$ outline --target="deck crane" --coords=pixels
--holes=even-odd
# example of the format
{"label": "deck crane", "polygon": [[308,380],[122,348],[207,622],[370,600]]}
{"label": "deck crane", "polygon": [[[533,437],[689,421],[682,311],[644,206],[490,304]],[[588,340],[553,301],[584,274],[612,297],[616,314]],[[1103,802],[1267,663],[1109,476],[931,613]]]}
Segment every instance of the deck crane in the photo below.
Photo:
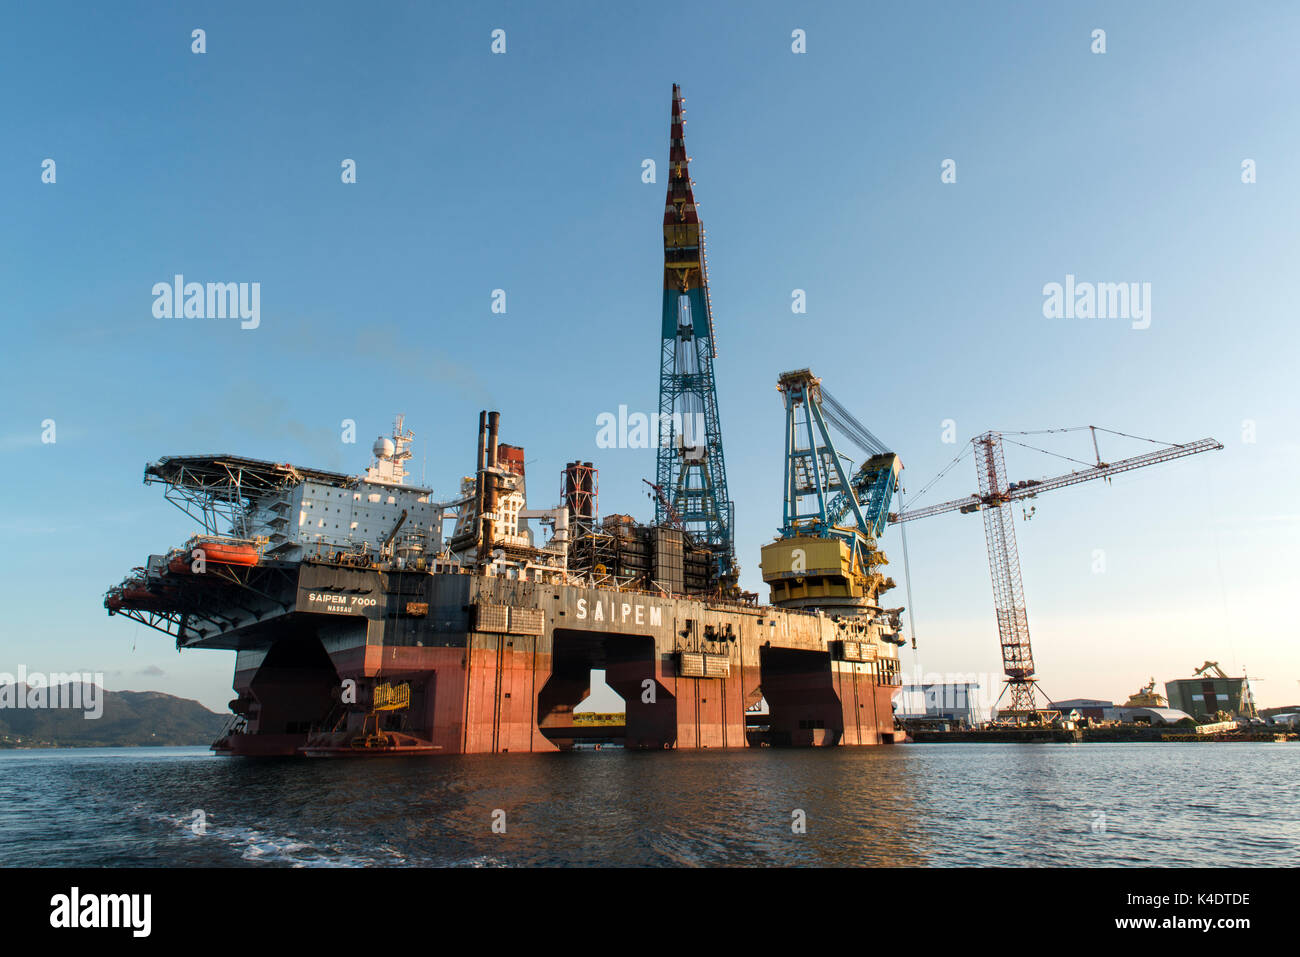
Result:
{"label": "deck crane", "polygon": [[[782,374],[777,387],[785,396],[787,417],[786,438],[785,511],[782,532],[783,538],[803,532],[817,535],[838,534],[847,540],[850,527],[873,539],[884,532],[890,503],[901,464],[882,442],[859,423],[827,390],[807,369]],[[845,457],[836,448],[827,424],[832,425],[868,457],[850,476],[841,462]],[[804,511],[802,498],[815,495],[816,500],[811,510]],[[802,424],[808,444],[805,448],[798,433]]]}
{"label": "deck crane", "polygon": [[1191,455],[1224,447],[1212,437],[1184,444],[1164,444],[1155,451],[1111,462],[1103,462],[1096,441],[1097,427],[1089,426],[1078,429],[1046,430],[1056,432],[1091,430],[1096,462],[1082,469],[1047,479],[1007,483],[1003,451],[1003,432],[989,431],[971,440],[975,455],[979,492],[965,498],[890,514],[887,520],[893,525],[959,510],[963,514],[983,510],[985,529],[1006,684],[997,702],[1008,695],[1010,708],[1001,713],[1017,719],[1039,717],[1045,709],[1036,707],[1037,686],[1028,626],[1023,586],[1013,523],[1012,503],[1037,497],[1041,493]]}
{"label": "deck crane", "polygon": [[[831,396],[808,368],[782,373],[777,384],[786,410],[783,519],[778,539],[763,548],[762,575],[771,588],[773,604],[897,618],[898,609],[887,611],[877,607],[878,595],[894,585],[877,570],[887,562],[875,545],[887,522],[888,510],[902,466],[898,458]],[[867,455],[857,470],[837,448],[830,429],[830,425]]]}
{"label": "deck crane", "polygon": [[1217,661],[1206,661],[1202,666],[1193,670],[1193,677],[1199,677],[1213,671],[1213,674],[1208,676],[1214,678],[1228,679],[1229,677],[1222,669]]}
{"label": "deck crane", "polygon": [[662,487],[648,480],[643,478],[643,482],[652,489],[651,497],[656,498],[657,506],[662,508],[667,518],[667,524],[689,535],[689,531]]}

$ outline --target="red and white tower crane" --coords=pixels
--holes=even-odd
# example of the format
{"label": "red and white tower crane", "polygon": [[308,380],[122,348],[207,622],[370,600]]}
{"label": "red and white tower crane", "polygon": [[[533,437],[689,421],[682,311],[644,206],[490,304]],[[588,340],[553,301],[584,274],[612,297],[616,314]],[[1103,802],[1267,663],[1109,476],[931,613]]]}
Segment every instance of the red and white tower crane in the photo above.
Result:
{"label": "red and white tower crane", "polygon": [[[1003,432],[989,431],[971,439],[975,457],[979,491],[965,498],[888,515],[891,525],[955,511],[965,513],[983,511],[994,598],[1006,685],[997,702],[1007,695],[1010,707],[998,713],[1011,718],[1033,717],[1045,710],[1036,705],[1037,686],[1012,511],[1012,503],[1033,498],[1044,492],[1199,453],[1224,448],[1216,439],[1208,438],[1185,444],[1162,444],[1158,450],[1109,463],[1101,460],[1094,426],[1044,431],[1056,432],[1091,430],[1096,463],[1085,468],[1047,479],[1008,483],[1002,446]],[[1036,433],[1006,433],[1025,435]]]}

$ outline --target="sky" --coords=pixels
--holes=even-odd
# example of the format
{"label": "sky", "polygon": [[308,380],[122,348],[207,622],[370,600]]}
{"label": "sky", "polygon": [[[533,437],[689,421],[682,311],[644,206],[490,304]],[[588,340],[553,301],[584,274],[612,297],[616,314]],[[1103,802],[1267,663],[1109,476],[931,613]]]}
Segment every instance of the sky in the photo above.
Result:
{"label": "sky", "polygon": [[[1251,676],[1261,706],[1300,701],[1300,653],[1291,596],[1300,573],[1294,269],[1300,206],[1300,64],[1294,54],[1300,10],[1289,3],[902,4],[686,3],[76,4],[8,4],[0,14],[0,308],[4,332],[0,414],[0,578],[5,584],[0,671],[103,671],[109,689],[161,690],[225,710],[234,653],[176,650],[166,637],[102,609],[103,592],[149,555],[183,543],[195,527],[141,479],[144,465],[165,455],[226,452],[358,474],[399,411],[416,435],[412,473],[448,499],[473,463],[478,410],[500,409],[503,441],[525,446],[532,507],[556,504],[563,464],[577,458],[598,465],[601,513],[654,514],[641,479],[654,476],[654,449],[598,448],[598,415],[657,408],[662,248],[671,84],[683,85],[692,176],[709,243],[719,408],[744,587],[764,593],[757,559],[781,521],[782,371],[809,366],[844,405],[901,456],[913,497],[979,433],[1094,425],[1174,443],[1215,436],[1224,449],[1044,495],[1016,528],[1038,673],[1049,696],[1123,699],[1147,680],[1185,677],[1206,659]],[[899,530],[882,539],[898,586],[885,603],[911,606],[919,650],[902,652],[909,675],[1001,674],[981,519],[952,513],[907,526],[912,602],[904,596]],[[260,282],[260,321],[155,317],[153,286],[179,274],[194,282]],[[1067,279],[1149,287],[1149,320],[1047,317],[1044,287]],[[1054,476],[1072,463],[1008,445],[1011,479]],[[916,504],[963,497],[977,488],[969,456]],[[1087,432],[1025,439],[1076,459],[1092,459]],[[1103,436],[1105,459],[1148,451],[1149,444]],[[656,183],[643,182],[643,160],[657,163]]]}

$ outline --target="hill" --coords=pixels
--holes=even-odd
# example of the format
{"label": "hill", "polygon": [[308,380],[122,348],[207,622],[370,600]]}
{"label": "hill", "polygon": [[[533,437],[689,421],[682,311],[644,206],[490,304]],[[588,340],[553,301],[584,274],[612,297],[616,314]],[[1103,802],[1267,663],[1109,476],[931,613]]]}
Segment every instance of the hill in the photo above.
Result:
{"label": "hill", "polygon": [[[196,701],[153,691],[136,692],[130,691],[115,692],[96,689],[103,700],[102,715],[88,720],[80,709],[36,709],[0,708],[0,748],[61,747],[183,746],[210,744],[220,733],[228,717],[211,711]],[[17,686],[17,693],[26,693],[26,686]]]}

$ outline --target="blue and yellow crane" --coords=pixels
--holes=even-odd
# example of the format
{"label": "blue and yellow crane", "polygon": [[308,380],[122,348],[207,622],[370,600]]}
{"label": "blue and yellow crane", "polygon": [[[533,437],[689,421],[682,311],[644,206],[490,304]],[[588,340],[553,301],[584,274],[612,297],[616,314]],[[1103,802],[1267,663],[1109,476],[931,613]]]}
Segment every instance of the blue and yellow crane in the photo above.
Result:
{"label": "blue and yellow crane", "polygon": [[[771,602],[784,606],[838,609],[847,613],[876,611],[880,593],[894,586],[879,569],[889,562],[875,544],[885,528],[902,465],[900,459],[834,399],[808,368],[781,374],[776,387],[783,397],[786,412],[783,521],[778,539],[762,549],[763,577],[771,589]],[[831,426],[867,457],[857,468],[836,446]]]}

